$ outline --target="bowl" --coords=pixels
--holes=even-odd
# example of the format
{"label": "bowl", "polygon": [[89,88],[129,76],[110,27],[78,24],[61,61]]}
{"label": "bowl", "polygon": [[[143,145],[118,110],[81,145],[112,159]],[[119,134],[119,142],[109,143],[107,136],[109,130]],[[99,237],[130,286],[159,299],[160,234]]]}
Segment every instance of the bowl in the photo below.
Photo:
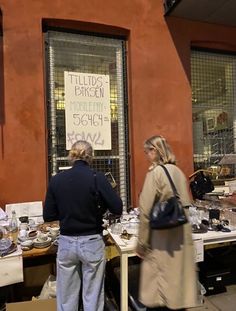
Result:
{"label": "bowl", "polygon": [[23,216],[19,217],[20,222],[23,223],[28,223],[28,216]]}
{"label": "bowl", "polygon": [[37,231],[35,230],[30,231],[28,233],[28,237],[31,238],[36,238],[37,235]]}
{"label": "bowl", "polygon": [[26,240],[21,242],[21,246],[25,246],[29,247],[33,245],[33,241],[31,240]]}
{"label": "bowl", "polygon": [[24,241],[23,241],[20,243],[21,249],[25,251],[29,250],[33,248],[33,241],[31,240],[26,240]]}

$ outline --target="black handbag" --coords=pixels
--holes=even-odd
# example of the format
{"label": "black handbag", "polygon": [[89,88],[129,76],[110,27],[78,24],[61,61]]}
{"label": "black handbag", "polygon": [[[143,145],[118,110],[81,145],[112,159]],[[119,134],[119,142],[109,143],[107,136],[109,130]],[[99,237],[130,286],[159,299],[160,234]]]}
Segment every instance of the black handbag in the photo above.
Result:
{"label": "black handbag", "polygon": [[214,185],[209,176],[209,175],[203,173],[205,172],[202,171],[198,171],[195,175],[191,175],[194,176],[194,180],[190,182],[190,187],[193,198],[194,199],[199,199],[201,200],[205,194],[213,191],[214,189]]}
{"label": "black handbag", "polygon": [[168,200],[161,202],[156,202],[152,208],[150,215],[150,228],[153,229],[159,230],[164,229],[168,229],[183,225],[184,224],[188,222],[188,220],[178,194],[175,186],[172,180],[168,171],[164,165],[160,165],[164,170],[168,178],[173,191],[174,196],[170,197]]}

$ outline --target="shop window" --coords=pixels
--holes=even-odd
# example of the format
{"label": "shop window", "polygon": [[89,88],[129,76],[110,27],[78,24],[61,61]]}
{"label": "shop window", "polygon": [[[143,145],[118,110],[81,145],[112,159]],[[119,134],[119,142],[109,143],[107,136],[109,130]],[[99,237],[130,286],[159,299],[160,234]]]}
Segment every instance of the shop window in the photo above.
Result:
{"label": "shop window", "polygon": [[224,180],[235,177],[236,159],[235,153],[236,149],[236,59],[236,55],[223,53],[219,53],[199,50],[192,50],[191,61],[192,106],[193,126],[194,169],[206,169],[212,172],[213,179],[218,180]]}
{"label": "shop window", "polygon": [[[78,139],[87,140],[93,144],[101,144],[94,147],[94,158],[92,166],[96,169],[108,174],[109,178],[117,184],[117,188],[126,209],[129,204],[129,178],[128,147],[128,135],[126,91],[125,41],[121,39],[49,30],[45,34],[46,62],[48,80],[47,85],[48,92],[47,105],[48,131],[48,152],[49,176],[54,175],[59,171],[68,168],[69,164],[67,158],[69,146]],[[69,121],[66,104],[70,95],[68,89],[68,84],[77,81],[76,92],[78,98],[75,103],[72,97],[73,109],[75,109],[73,116],[73,123],[76,128],[75,131],[68,132]],[[103,104],[103,98],[100,102],[94,99],[104,96],[104,89],[100,89],[96,81],[102,82],[104,78],[109,85],[107,106],[110,115],[102,115],[100,108]],[[109,125],[103,134],[109,134],[105,147],[103,137],[98,137],[96,133],[87,131],[89,127],[101,126],[105,123]],[[92,87],[87,89],[86,84]],[[85,97],[81,102],[81,96]]]}

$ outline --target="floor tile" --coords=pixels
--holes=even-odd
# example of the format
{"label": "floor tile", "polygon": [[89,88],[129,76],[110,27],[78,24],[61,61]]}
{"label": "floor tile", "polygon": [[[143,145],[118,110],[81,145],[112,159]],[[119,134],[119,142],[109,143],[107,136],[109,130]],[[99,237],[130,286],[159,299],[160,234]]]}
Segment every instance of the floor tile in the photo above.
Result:
{"label": "floor tile", "polygon": [[209,301],[208,297],[204,297],[204,300],[203,305],[202,305],[198,307],[186,309],[186,311],[206,311],[204,310],[209,311],[217,311],[221,310],[219,309],[215,306]]}
{"label": "floor tile", "polygon": [[236,301],[236,285],[230,285],[232,286],[227,286],[227,291],[224,293],[208,296],[204,296],[204,301],[203,305],[198,307],[194,308],[187,309],[187,311],[206,311],[204,310],[213,311],[235,311],[236,309],[236,305],[235,307]]}

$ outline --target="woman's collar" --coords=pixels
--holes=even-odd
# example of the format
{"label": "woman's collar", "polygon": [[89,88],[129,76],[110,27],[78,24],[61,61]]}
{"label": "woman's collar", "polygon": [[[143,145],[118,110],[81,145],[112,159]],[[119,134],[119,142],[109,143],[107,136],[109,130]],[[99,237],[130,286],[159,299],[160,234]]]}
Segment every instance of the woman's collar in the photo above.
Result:
{"label": "woman's collar", "polygon": [[152,163],[152,164],[148,169],[148,171],[150,171],[154,169],[158,164],[159,163]]}

